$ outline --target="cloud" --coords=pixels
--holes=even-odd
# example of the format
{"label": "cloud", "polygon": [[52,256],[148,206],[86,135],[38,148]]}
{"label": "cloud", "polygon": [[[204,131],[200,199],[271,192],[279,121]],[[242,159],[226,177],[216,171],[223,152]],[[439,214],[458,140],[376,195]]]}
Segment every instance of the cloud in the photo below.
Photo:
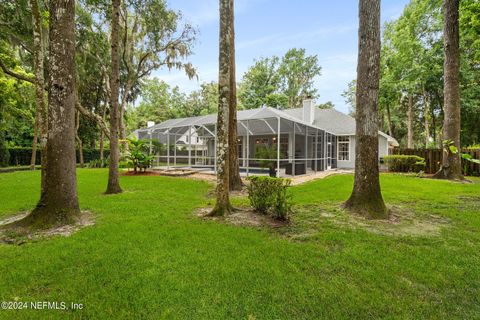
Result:
{"label": "cloud", "polygon": [[261,45],[272,44],[276,45],[283,44],[290,47],[292,42],[298,45],[305,43],[310,43],[314,41],[324,40],[328,38],[337,37],[341,35],[352,33],[357,30],[357,26],[334,26],[332,27],[321,27],[304,32],[292,33],[280,33],[251,40],[238,42],[236,48],[239,50],[255,47]]}

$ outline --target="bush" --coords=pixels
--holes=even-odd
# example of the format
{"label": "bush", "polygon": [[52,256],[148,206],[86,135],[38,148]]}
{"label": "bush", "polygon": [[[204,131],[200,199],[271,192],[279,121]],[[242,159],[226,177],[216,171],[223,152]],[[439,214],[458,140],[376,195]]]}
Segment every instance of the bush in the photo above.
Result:
{"label": "bush", "polygon": [[150,168],[154,159],[154,155],[150,155],[150,148],[148,140],[137,139],[136,137],[126,138],[129,148],[124,157],[129,161],[129,165],[134,168],[135,173],[139,170],[145,172],[147,168]]}
{"label": "bush", "polygon": [[426,166],[425,159],[421,157],[413,155],[390,155],[383,158],[388,167],[388,170],[392,172],[417,172],[424,171]]}
{"label": "bush", "polygon": [[127,169],[128,167],[128,169],[133,168],[130,162],[128,161],[120,161],[119,164],[119,168],[123,169]]}
{"label": "bush", "polygon": [[[30,165],[31,158],[32,154],[32,147],[20,147],[12,147],[8,149],[10,157],[9,166],[19,166]],[[93,160],[98,160],[100,157],[100,149],[91,149],[83,148],[83,155],[85,163],[89,163]],[[36,159],[36,164],[39,165],[41,164],[41,158],[40,147],[38,144],[37,148]],[[109,150],[105,148],[104,153],[104,157],[108,158],[109,154]],[[79,161],[79,152],[80,151],[76,150],[76,154],[77,164]]]}
{"label": "bush", "polygon": [[87,165],[88,168],[107,168],[109,165],[109,161],[108,157],[107,159],[104,158],[103,160],[99,159],[91,160]]}
{"label": "bush", "polygon": [[259,162],[261,167],[269,169],[269,173],[270,177],[275,177],[276,175],[276,161],[273,161],[273,159],[277,159],[277,149],[273,146],[260,146],[257,150],[255,156],[257,158],[261,159]]}
{"label": "bush", "polygon": [[258,212],[262,214],[267,214],[278,220],[288,220],[292,205],[290,196],[287,189],[290,185],[291,181],[288,179],[277,178],[261,176],[254,176],[249,178],[250,183],[248,187],[248,197],[253,208]]}

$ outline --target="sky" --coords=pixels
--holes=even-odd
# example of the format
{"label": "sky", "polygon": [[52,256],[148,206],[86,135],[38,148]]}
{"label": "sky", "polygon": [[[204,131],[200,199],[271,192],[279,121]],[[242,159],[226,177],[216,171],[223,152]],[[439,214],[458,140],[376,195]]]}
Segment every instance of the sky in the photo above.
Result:
{"label": "sky", "polygon": [[[291,48],[305,48],[308,55],[317,55],[323,73],[315,79],[314,85],[320,95],[316,102],[323,103],[329,101],[333,102],[337,110],[348,112],[348,107],[341,95],[350,81],[356,77],[358,18],[358,0],[235,0],[235,17],[237,81],[241,81],[243,75],[255,59],[276,55],[281,57]],[[199,88],[201,82],[218,81],[218,39],[219,33],[218,0],[167,0],[170,8],[181,11],[185,20],[195,26],[199,31],[193,54],[188,59],[197,68],[199,79],[189,80],[181,70],[159,70],[152,74],[173,86],[178,86],[180,90],[187,93]],[[381,0],[381,18],[383,22],[398,18],[409,0]]]}

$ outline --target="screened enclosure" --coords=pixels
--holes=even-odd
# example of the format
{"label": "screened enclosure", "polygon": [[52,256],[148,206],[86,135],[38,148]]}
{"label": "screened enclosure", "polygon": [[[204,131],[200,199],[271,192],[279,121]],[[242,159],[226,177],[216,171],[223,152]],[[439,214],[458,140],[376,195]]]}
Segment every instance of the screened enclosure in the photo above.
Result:
{"label": "screened enclosure", "polygon": [[[266,107],[259,109],[237,111],[238,158],[241,171],[243,175],[272,173],[278,176],[291,176],[332,169],[337,167],[337,137],[333,134],[305,122],[276,109]],[[168,120],[157,125],[138,131],[139,139],[151,140],[151,151],[155,156],[154,167],[163,168],[186,167],[216,172],[216,114],[197,117]]]}

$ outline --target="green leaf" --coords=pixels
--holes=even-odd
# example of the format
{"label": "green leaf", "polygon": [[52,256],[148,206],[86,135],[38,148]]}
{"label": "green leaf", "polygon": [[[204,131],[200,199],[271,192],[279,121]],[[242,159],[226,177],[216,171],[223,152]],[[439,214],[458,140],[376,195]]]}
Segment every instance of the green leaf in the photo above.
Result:
{"label": "green leaf", "polygon": [[454,154],[457,154],[458,152],[458,148],[456,146],[452,145],[450,145],[449,148],[450,152]]}

